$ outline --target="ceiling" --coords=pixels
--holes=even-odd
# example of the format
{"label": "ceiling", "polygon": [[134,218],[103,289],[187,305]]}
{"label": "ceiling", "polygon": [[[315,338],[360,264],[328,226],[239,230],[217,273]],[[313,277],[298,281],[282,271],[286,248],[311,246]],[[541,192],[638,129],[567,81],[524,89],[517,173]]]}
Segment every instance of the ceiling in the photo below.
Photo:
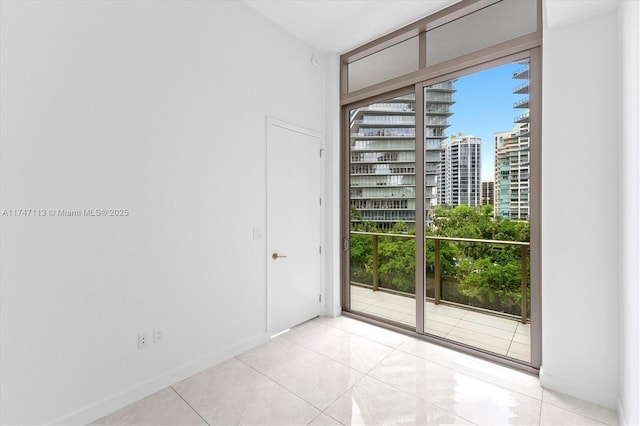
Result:
{"label": "ceiling", "polygon": [[[374,39],[460,1],[461,0],[243,0],[244,3],[282,28],[321,52],[344,53]],[[547,28],[557,28],[614,9],[618,6],[619,0],[543,0]]]}
{"label": "ceiling", "polygon": [[457,2],[460,0],[243,0],[246,4],[287,31],[321,52],[343,53]]}
{"label": "ceiling", "polygon": [[584,0],[580,1],[560,0],[545,0],[544,3],[546,15],[546,24],[547,28],[551,29],[566,25],[598,15],[612,10],[618,8],[619,0]]}

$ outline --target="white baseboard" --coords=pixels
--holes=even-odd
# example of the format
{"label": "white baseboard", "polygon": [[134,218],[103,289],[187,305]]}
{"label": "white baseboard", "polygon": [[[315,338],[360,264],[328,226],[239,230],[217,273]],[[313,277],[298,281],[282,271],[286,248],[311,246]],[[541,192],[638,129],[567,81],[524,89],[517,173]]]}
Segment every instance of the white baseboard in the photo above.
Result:
{"label": "white baseboard", "polygon": [[624,426],[628,425],[624,413],[624,408],[622,404],[622,402],[619,397],[617,400],[617,405],[616,409],[618,417],[619,425]]}
{"label": "white baseboard", "polygon": [[342,311],[342,307],[340,306],[338,306],[334,308],[333,311],[330,316],[332,317],[336,317],[340,316]]}
{"label": "white baseboard", "polygon": [[616,396],[603,392],[599,389],[595,389],[594,387],[586,387],[582,384],[574,383],[558,377],[549,375],[545,373],[543,366],[541,366],[539,376],[540,385],[545,389],[556,391],[561,393],[606,407],[616,409]]}
{"label": "white baseboard", "polygon": [[249,338],[223,349],[215,353],[160,375],[111,397],[103,399],[75,412],[46,424],[67,425],[85,425],[123,407],[161,390],[230,358],[255,347],[269,340],[267,332],[259,335]]}

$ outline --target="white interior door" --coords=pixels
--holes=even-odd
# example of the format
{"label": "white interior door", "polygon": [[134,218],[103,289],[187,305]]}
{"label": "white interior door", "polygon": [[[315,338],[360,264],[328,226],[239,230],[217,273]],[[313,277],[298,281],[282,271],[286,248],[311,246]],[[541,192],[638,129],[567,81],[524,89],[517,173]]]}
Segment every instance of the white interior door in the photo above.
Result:
{"label": "white interior door", "polygon": [[321,135],[280,122],[269,120],[267,138],[267,328],[272,335],[320,315],[321,276],[321,143]]}

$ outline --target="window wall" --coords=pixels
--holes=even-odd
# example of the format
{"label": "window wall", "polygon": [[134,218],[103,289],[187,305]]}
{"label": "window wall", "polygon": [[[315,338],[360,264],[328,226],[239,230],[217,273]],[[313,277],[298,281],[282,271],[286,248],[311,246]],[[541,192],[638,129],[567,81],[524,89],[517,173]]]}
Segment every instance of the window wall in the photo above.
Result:
{"label": "window wall", "polygon": [[[528,0],[475,1],[466,0],[342,56],[343,154],[343,269],[342,306],[346,313],[367,317],[387,325],[413,330],[417,335],[524,368],[537,369],[540,365],[539,216],[540,98],[540,1]],[[485,28],[500,28],[488,34]]]}

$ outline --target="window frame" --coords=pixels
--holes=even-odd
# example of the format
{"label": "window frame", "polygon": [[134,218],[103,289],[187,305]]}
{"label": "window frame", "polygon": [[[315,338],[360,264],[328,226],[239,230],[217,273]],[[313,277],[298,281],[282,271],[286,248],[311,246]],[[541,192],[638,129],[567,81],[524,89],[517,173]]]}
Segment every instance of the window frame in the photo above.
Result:
{"label": "window frame", "polygon": [[[416,322],[415,336],[537,374],[542,362],[541,351],[541,152],[542,34],[542,1],[537,0],[537,31],[428,67],[426,65],[426,31],[497,3],[502,0],[464,0],[342,55],[340,63],[340,123],[341,147],[340,186],[341,238],[343,245],[341,260],[341,298],[343,313],[350,315],[349,257],[350,225],[349,217],[350,195],[350,159],[349,110],[410,93],[415,93],[416,183],[415,189],[416,211],[425,211],[425,149],[417,149],[418,141],[424,141],[424,87],[523,59],[530,59],[529,91],[530,103],[529,191],[531,316],[531,362],[526,364],[479,349],[470,348],[447,342],[425,333],[424,320],[425,278],[418,278],[424,274],[425,254],[425,238],[416,238],[416,318],[423,319]],[[352,62],[418,35],[419,39],[419,70],[351,92],[347,91],[348,64]],[[369,317],[358,312],[357,316],[405,333],[410,331],[378,317]],[[416,212],[416,235],[425,235],[425,220],[419,220]]]}

